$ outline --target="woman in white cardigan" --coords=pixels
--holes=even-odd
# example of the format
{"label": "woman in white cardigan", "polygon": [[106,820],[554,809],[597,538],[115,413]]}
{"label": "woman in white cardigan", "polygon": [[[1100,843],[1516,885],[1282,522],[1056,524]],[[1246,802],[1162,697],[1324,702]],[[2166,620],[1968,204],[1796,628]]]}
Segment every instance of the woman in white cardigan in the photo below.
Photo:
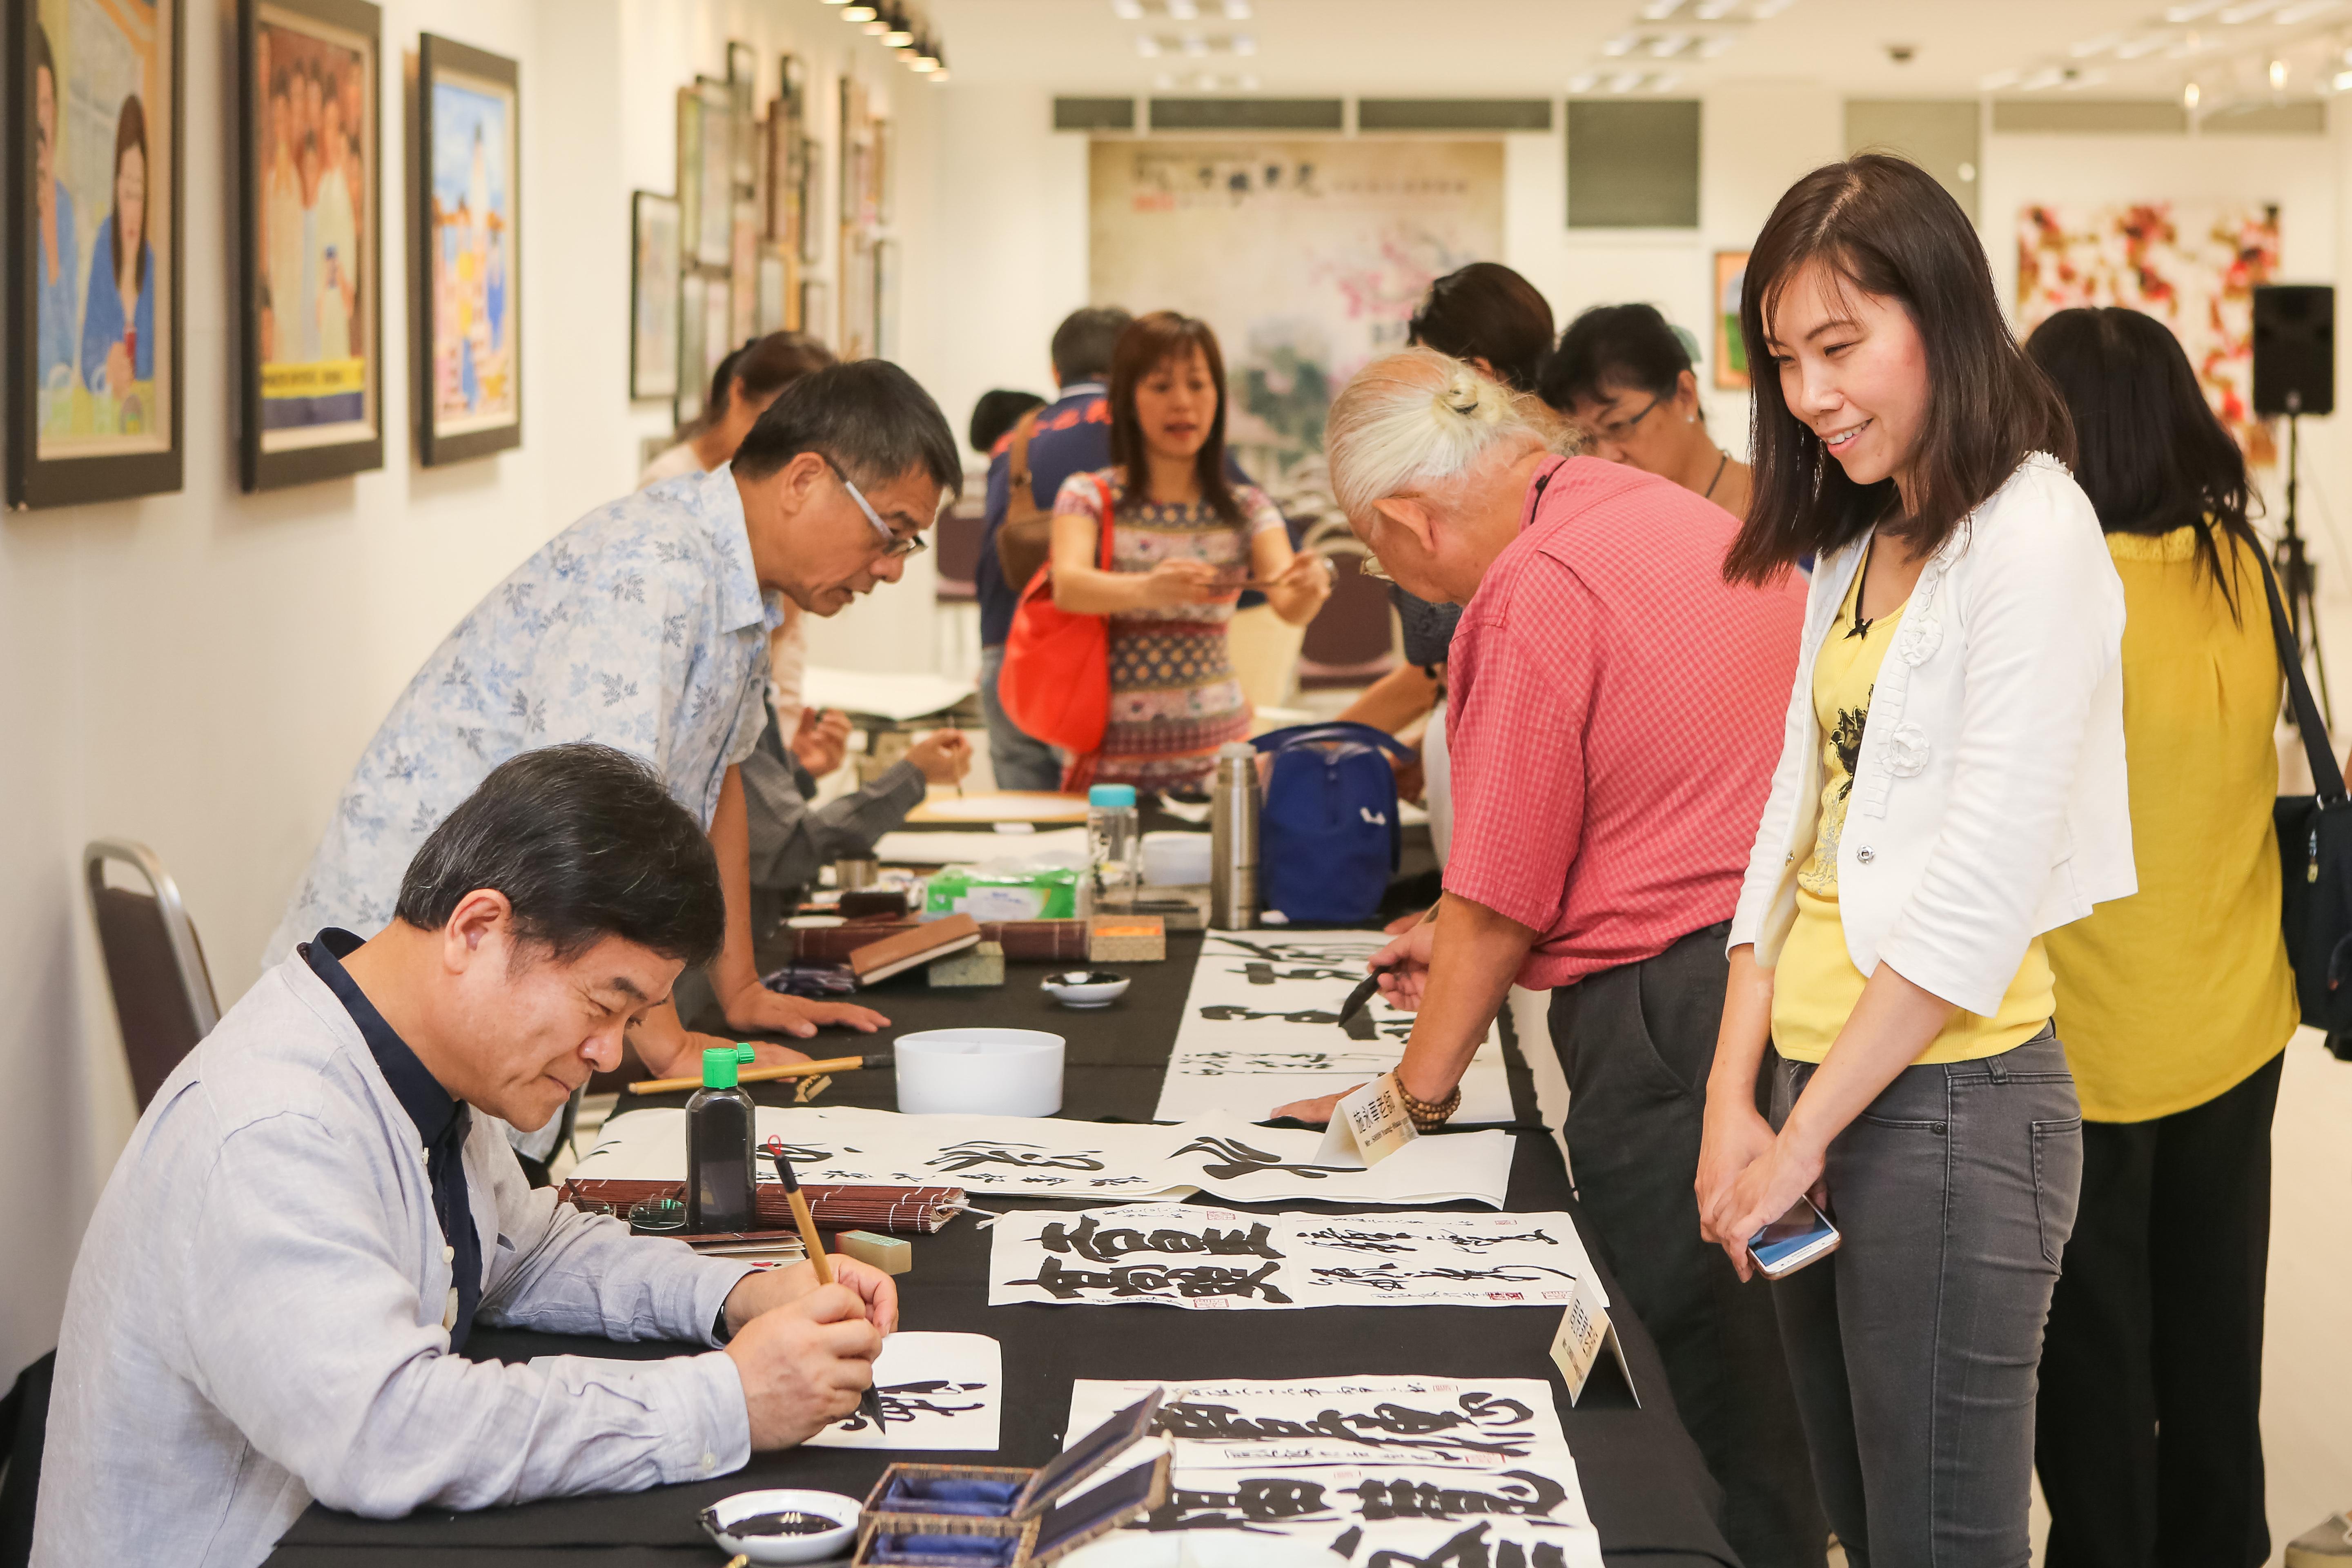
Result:
{"label": "woman in white cardigan", "polygon": [[[2008,331],[1976,234],[1948,194],[1912,163],[1868,155],[1814,172],[1786,194],[1753,247],[1742,311],[1757,398],[1755,497],[1726,573],[1756,580],[1816,556],[1784,747],[1729,937],[1731,967],[1696,1185],[1703,1229],[1748,1275],[1750,1238],[1809,1195],[1834,1218],[1842,1249],[1775,1286],[1782,1334],[1822,1498],[1853,1568],[2025,1565],[2036,1361],[2081,1175],[2080,1107],[2056,1037],[2042,933],[2134,889],[2119,698],[2123,595],[2093,509],[2063,468],[2073,444],[2065,407]],[[1756,1110],[1758,1078],[1769,1062],[1771,1116]]]}

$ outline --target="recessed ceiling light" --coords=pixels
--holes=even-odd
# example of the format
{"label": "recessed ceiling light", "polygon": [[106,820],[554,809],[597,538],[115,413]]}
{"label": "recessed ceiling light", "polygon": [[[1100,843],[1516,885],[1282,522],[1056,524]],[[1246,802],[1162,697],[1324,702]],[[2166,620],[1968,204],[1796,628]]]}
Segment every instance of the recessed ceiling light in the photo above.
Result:
{"label": "recessed ceiling light", "polygon": [[2268,63],[2268,78],[2271,88],[2274,91],[2283,89],[2286,83],[2288,72],[2286,63],[2282,59],[2274,58]]}
{"label": "recessed ceiling light", "polygon": [[1214,91],[1219,85],[1219,78],[1213,73],[1203,72],[1196,78],[1196,86],[1202,91]]}
{"label": "recessed ceiling light", "polygon": [[1622,34],[1605,41],[1601,47],[1603,55],[1612,58],[1621,58],[1631,53],[1642,42],[1638,36],[1631,34]]}
{"label": "recessed ceiling light", "polygon": [[1601,79],[1598,73],[1587,71],[1570,78],[1566,85],[1567,90],[1571,94],[1581,94],[1591,92],[1599,83]]}
{"label": "recessed ceiling light", "polygon": [[863,23],[874,20],[878,13],[872,5],[850,4],[840,14],[845,22],[855,24]]}
{"label": "recessed ceiling light", "polygon": [[1669,33],[1653,38],[1649,41],[1647,52],[1654,58],[1670,58],[1679,53],[1692,41],[1689,35],[1681,33]]}
{"label": "recessed ceiling light", "polygon": [[1678,73],[1668,72],[1656,75],[1650,80],[1651,90],[1660,92],[1670,91],[1679,85],[1680,79]]}
{"label": "recessed ceiling light", "polygon": [[2258,19],[2278,8],[2283,0],[2239,0],[2236,4],[2227,5],[2218,13],[2218,20],[2226,25],[2238,25]]}
{"label": "recessed ceiling light", "polygon": [[1206,58],[1210,52],[1210,47],[1207,39],[1196,33],[1183,36],[1181,41],[1181,51],[1190,58]]}
{"label": "recessed ceiling light", "polygon": [[2126,61],[2137,59],[2163,48],[2171,40],[2164,34],[2150,34],[2128,40],[2117,46],[2115,52],[2117,59]]}
{"label": "recessed ceiling light", "polygon": [[2116,47],[2122,39],[2119,34],[2110,33],[2074,43],[2068,47],[2069,57],[2076,58],[2086,58],[2105,52]]}
{"label": "recessed ceiling light", "polygon": [[1164,0],[1166,11],[1171,19],[1179,21],[1190,21],[1197,19],[1199,13],[1197,0]]}
{"label": "recessed ceiling light", "polygon": [[1640,85],[1643,79],[1643,73],[1637,71],[1619,71],[1607,78],[1607,89],[1614,93],[1628,93]]}
{"label": "recessed ceiling light", "polygon": [[1654,21],[1663,20],[1672,16],[1681,5],[1683,0],[1644,0],[1639,14],[1645,19]]}
{"label": "recessed ceiling light", "polygon": [[1701,58],[1711,59],[1721,57],[1736,46],[1738,40],[1738,35],[1733,33],[1720,33],[1709,37],[1700,45],[1697,52]]}
{"label": "recessed ceiling light", "polygon": [[2200,86],[2193,80],[2185,85],[2182,94],[2182,101],[2185,109],[2193,111],[2197,109],[2201,97]]}
{"label": "recessed ceiling light", "polygon": [[2352,91],[2352,69],[2337,72],[2332,79],[2331,85],[2335,90],[2340,92]]}
{"label": "recessed ceiling light", "polygon": [[1177,79],[1171,74],[1161,73],[1153,78],[1153,84],[1156,90],[1166,91],[1174,89]]}
{"label": "recessed ceiling light", "polygon": [[1224,14],[1229,20],[1248,20],[1254,14],[1250,0],[1223,0]]}
{"label": "recessed ceiling light", "polygon": [[1795,0],[1755,0],[1752,15],[1758,20],[1769,20],[1790,8]]}
{"label": "recessed ceiling light", "polygon": [[1237,56],[1254,56],[1256,51],[1256,41],[1253,36],[1245,34],[1235,34],[1231,38],[1231,51]]}
{"label": "recessed ceiling light", "polygon": [[1112,0],[1112,8],[1115,16],[1123,20],[1139,21],[1142,19],[1144,13],[1139,0]]}
{"label": "recessed ceiling light", "polygon": [[2178,24],[2192,21],[2221,8],[2225,0],[2191,0],[2191,3],[2176,4],[2167,6],[2163,18],[2169,23]]}
{"label": "recessed ceiling light", "polygon": [[1139,34],[1136,39],[1136,45],[1139,55],[1144,58],[1156,58],[1162,52],[1160,41],[1157,37],[1150,34]]}
{"label": "recessed ceiling light", "polygon": [[2299,0],[2277,12],[2272,20],[2280,25],[2294,25],[2338,8],[2343,0]]}
{"label": "recessed ceiling light", "polygon": [[1694,9],[1694,15],[1696,19],[1704,21],[1718,20],[1730,13],[1735,7],[1738,0],[1699,0]]}

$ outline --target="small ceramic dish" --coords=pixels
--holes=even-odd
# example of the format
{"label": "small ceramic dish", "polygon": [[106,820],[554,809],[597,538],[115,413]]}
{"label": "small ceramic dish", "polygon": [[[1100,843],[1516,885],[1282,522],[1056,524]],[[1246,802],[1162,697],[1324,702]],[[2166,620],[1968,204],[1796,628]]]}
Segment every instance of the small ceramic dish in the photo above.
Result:
{"label": "small ceramic dish", "polygon": [[[754,1564],[797,1564],[817,1563],[844,1556],[856,1535],[862,1512],[858,1500],[825,1490],[767,1489],[733,1494],[703,1510],[699,1517],[702,1526],[724,1552],[741,1554]],[[794,1520],[803,1523],[829,1521],[830,1526],[803,1533],[786,1533],[783,1527]],[[734,1534],[736,1526],[751,1527],[751,1533]]]}
{"label": "small ceramic dish", "polygon": [[1063,1005],[1081,1009],[1104,1007],[1125,994],[1131,983],[1128,977],[1108,971],[1073,971],[1048,975],[1041,984],[1041,989]]}

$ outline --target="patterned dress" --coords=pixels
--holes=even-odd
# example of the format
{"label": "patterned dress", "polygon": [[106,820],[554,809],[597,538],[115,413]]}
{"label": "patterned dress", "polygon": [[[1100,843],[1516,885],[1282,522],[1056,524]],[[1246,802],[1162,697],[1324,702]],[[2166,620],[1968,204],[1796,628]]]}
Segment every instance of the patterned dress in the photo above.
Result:
{"label": "patterned dress", "polygon": [[[1217,747],[1249,735],[1251,710],[1230,662],[1226,631],[1234,605],[1228,602],[1137,610],[1108,617],[1111,710],[1101,751],[1075,763],[1065,787],[1117,782],[1151,790],[1197,784],[1213,774]],[[1255,535],[1285,527],[1280,512],[1262,491],[1246,484],[1234,488],[1244,521],[1236,529],[1204,502],[1171,503],[1129,500],[1115,468],[1071,476],[1057,496],[1055,510],[1102,522],[1102,487],[1108,487],[1117,511],[1112,544],[1113,571],[1147,574],[1163,560],[1198,560],[1246,575]]]}

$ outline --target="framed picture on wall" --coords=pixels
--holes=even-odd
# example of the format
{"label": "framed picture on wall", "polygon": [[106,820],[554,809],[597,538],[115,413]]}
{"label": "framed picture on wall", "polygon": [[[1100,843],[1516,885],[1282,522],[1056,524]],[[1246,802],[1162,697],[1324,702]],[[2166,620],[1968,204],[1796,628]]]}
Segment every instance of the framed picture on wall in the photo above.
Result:
{"label": "framed picture on wall", "polygon": [[690,272],[681,278],[678,291],[678,357],[674,377],[676,387],[675,421],[681,427],[702,416],[708,378],[703,369],[707,362],[705,348],[707,278]]}
{"label": "framed picture on wall", "polygon": [[823,143],[805,137],[801,140],[795,177],[799,193],[798,216],[800,258],[804,265],[814,266],[822,262],[823,205]]}
{"label": "framed picture on wall", "polygon": [[722,362],[740,342],[733,335],[733,295],[728,279],[715,276],[707,281],[704,293],[705,317],[702,337],[704,357],[697,374],[706,395]]}
{"label": "framed picture on wall", "polygon": [[379,103],[380,8],[367,0],[243,0],[240,9],[239,159],[240,468],[246,490],[273,489],[383,467]]}
{"label": "framed picture on wall", "polygon": [[1719,390],[1748,390],[1751,384],[1740,321],[1741,300],[1749,252],[1715,252],[1713,309],[1713,384]]}
{"label": "framed picture on wall", "polygon": [[760,219],[756,206],[747,199],[736,203],[729,272],[733,303],[733,315],[729,334],[732,343],[740,344],[754,333],[757,311]]}
{"label": "framed picture on wall", "polygon": [[632,277],[630,395],[633,400],[673,398],[678,391],[680,269],[679,203],[672,197],[641,191],[632,193]]}
{"label": "framed picture on wall", "polygon": [[470,459],[520,444],[519,194],[519,69],[516,61],[428,33],[421,37],[418,105],[419,186],[414,292],[419,363],[419,460],[429,466]]}
{"label": "framed picture on wall", "polygon": [[735,132],[732,90],[727,84],[699,78],[693,90],[698,108],[698,127],[696,138],[697,165],[693,176],[698,195],[694,224],[686,230],[688,251],[698,264],[723,268],[730,266],[734,195],[733,180]]}
{"label": "framed picture on wall", "polygon": [[761,246],[757,265],[755,331],[758,336],[792,329],[795,324],[791,315],[792,295],[792,258],[782,246],[770,244]]}
{"label": "framed picture on wall", "polygon": [[8,184],[6,302],[12,345],[7,366],[8,500],[16,506],[48,507],[179,490],[183,483],[184,0],[93,5],[87,0],[18,0],[5,11],[16,86],[7,97],[7,154],[19,176]]}
{"label": "framed picture on wall", "polygon": [[831,347],[836,335],[831,310],[831,295],[827,281],[818,279],[806,279],[800,285],[801,330]]}

